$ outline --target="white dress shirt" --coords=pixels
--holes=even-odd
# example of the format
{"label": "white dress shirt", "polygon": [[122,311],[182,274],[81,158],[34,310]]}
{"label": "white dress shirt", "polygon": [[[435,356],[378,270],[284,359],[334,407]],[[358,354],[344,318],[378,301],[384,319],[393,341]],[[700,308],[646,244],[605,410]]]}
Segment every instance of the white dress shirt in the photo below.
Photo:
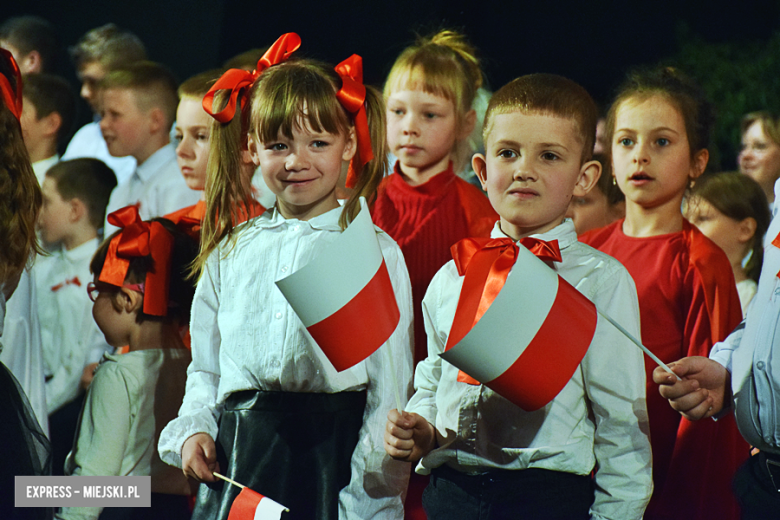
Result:
{"label": "white dress shirt", "polygon": [[[23,271],[17,287],[7,304],[4,320],[0,319],[0,334],[5,323],[4,348],[0,348],[0,360],[14,374],[25,393],[44,433],[49,436],[48,417],[44,377],[44,368],[35,279],[35,273],[29,268]],[[40,262],[43,257],[37,257],[36,262]]]}
{"label": "white dress shirt", "polygon": [[32,163],[32,167],[37,180],[41,187],[45,178],[45,175],[49,168],[58,163],[60,159],[59,155],[55,154],[54,156]]}
{"label": "white dress shirt", "polygon": [[[202,192],[193,190],[187,186],[176,161],[175,148],[171,143],[159,149],[140,165],[136,169],[128,180],[119,185],[113,190],[106,209],[106,218],[110,213],[129,205],[139,204],[139,214],[143,220],[159,217],[197,203]],[[106,221],[104,228],[104,238],[109,236],[118,229]]]}
{"label": "white dress shirt", "polygon": [[[761,450],[780,455],[780,368],[780,270],[780,249],[771,243],[780,233],[780,218],[774,216],[764,239],[764,258],[756,294],[751,301],[746,318],[724,341],[716,344],[710,354],[710,358],[720,363],[730,371],[735,416],[739,430],[748,443]],[[775,185],[776,201],[780,200],[780,179]]]}
{"label": "white dress shirt", "polygon": [[115,157],[110,154],[99,126],[99,121],[94,121],[85,125],[77,131],[70,141],[61,160],[69,160],[79,158],[93,158],[101,160],[114,171],[118,185],[130,178],[136,167],[136,160],[131,156]]}
{"label": "white dress shirt", "polygon": [[[595,334],[587,353],[571,379],[553,401],[537,411],[526,412],[484,386],[457,382],[458,369],[441,358],[452,324],[463,281],[451,260],[434,276],[422,303],[428,342],[428,356],[416,369],[414,394],[406,411],[418,413],[435,426],[444,443],[421,460],[416,472],[425,474],[443,464],[466,473],[478,473],[496,469],[517,470],[537,468],[587,475],[595,468],[595,500],[590,513],[594,519],[640,519],[652,493],[651,454],[645,395],[645,372],[642,352],[605,319],[599,318]],[[533,237],[548,241],[558,240],[563,261],[552,264],[558,274],[636,337],[640,336],[638,302],[634,283],[627,271],[613,258],[579,242],[571,219],[553,229]],[[504,237],[497,222],[491,237]]]}
{"label": "white dress shirt", "polygon": [[88,364],[99,361],[104,353],[114,350],[106,342],[104,336],[92,317],[92,304],[87,293],[87,285],[94,278],[89,270],[90,261],[98,246],[98,239],[92,239],[70,250],[60,250],[47,257],[39,258],[34,266],[44,362],[44,372],[47,378],[46,393],[48,413],[54,412],[77,397],[81,391],[79,386],[84,367]]}
{"label": "white dress shirt", "polygon": [[[181,467],[181,449],[185,440],[196,433],[205,432],[216,440],[218,419],[225,399],[232,393],[243,390],[332,393],[367,389],[367,402],[358,443],[352,456],[352,479],[339,495],[339,518],[403,519],[403,497],[408,481],[409,465],[389,458],[382,447],[387,412],[395,407],[396,382],[404,402],[410,392],[412,373],[411,327],[412,317],[410,282],[400,247],[381,230],[377,235],[395,292],[401,316],[399,325],[389,340],[365,361],[338,373],[317,346],[274,282],[296,271],[314,258],[320,248],[336,239],[342,231],[338,225],[341,207],[306,221],[283,218],[274,208],[239,227],[235,244],[225,243],[209,257],[196,290],[190,325],[193,361],[188,371],[187,392],[178,418],[170,423],[161,436],[159,447],[162,460]],[[392,356],[396,372],[389,370],[388,355]]]}

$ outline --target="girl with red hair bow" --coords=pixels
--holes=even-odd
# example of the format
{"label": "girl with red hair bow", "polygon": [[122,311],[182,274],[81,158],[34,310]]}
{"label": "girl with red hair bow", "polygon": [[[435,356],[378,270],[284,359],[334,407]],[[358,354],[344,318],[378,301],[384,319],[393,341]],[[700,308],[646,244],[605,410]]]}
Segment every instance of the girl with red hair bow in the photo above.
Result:
{"label": "girl with red hair bow", "polygon": [[[386,166],[384,104],[380,93],[362,84],[362,61],[356,54],[333,69],[316,62],[286,59],[301,43],[296,34],[285,34],[268,50],[253,73],[234,69],[224,74],[204,100],[204,107],[220,124],[211,135],[211,166],[207,180],[207,212],[203,221],[201,254],[196,265],[201,270],[191,320],[192,356],[185,399],[178,418],[164,430],[159,447],[162,458],[201,482],[193,518],[226,519],[239,488],[216,482],[212,472],[219,472],[291,508],[287,518],[402,518],[409,465],[392,460],[382,451],[385,416],[395,405],[394,376],[383,362],[388,350],[401,368],[395,377],[400,383],[399,392],[406,397],[411,381],[411,286],[400,249],[384,232],[377,235],[400,309],[401,319],[394,333],[373,355],[352,367],[337,373],[273,282],[307,264],[325,246],[333,242],[360,210],[360,196],[372,201]],[[249,196],[239,177],[239,158],[249,152],[277,199],[275,207],[242,225],[238,212]],[[336,193],[344,183],[353,193],[342,208]]]}
{"label": "girl with red hair bow", "polygon": [[[107,342],[114,347],[128,346],[128,352],[120,355],[105,354],[95,373],[84,402],[74,445],[65,462],[65,474],[84,476],[151,476],[151,509],[127,508],[121,518],[166,519],[188,519],[190,512],[189,505],[190,485],[181,473],[161,461],[155,448],[163,427],[175,417],[183,398],[187,370],[191,357],[180,336],[180,326],[188,321],[194,289],[193,283],[187,279],[189,266],[197,254],[197,243],[164,218],[141,221],[136,207],[130,206],[108,215],[109,222],[121,228],[98,247],[90,265],[95,280],[87,288],[94,303],[92,313]],[[58,518],[98,518],[101,508],[64,508]]]}

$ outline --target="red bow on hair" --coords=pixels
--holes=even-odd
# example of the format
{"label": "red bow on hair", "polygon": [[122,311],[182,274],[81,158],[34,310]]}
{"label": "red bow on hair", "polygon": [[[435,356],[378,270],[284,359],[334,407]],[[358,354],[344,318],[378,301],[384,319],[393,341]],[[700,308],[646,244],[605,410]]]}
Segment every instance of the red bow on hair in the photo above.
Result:
{"label": "red bow on hair", "polygon": [[8,78],[0,73],[0,92],[2,92],[2,97],[5,104],[16,118],[18,120],[20,120],[22,111],[22,77],[18,66],[12,54],[6,49],[0,48],[0,55],[10,63],[16,85],[15,92]]}
{"label": "red bow on hair", "polygon": [[59,290],[67,285],[74,285],[80,288],[82,284],[77,276],[75,276],[71,279],[68,279],[51,287],[51,292],[55,292]]}
{"label": "red bow on hair", "polygon": [[[260,75],[269,67],[286,61],[301,45],[301,38],[295,33],[286,33],[281,36],[266,52],[258,62],[255,70],[251,72],[239,69],[231,69],[224,73],[220,78],[211,88],[204,97],[202,103],[204,110],[220,123],[227,123],[233,119],[235,113],[238,95],[242,95],[242,106],[245,100],[245,95]],[[213,113],[213,100],[215,93],[220,90],[232,90],[227,106],[217,113]]]}
{"label": "red bow on hair", "polygon": [[[518,247],[511,238],[469,238],[459,241],[450,248],[459,274],[465,277],[445,350],[457,344],[476,324],[497,297],[517,259]],[[562,262],[557,239],[549,242],[529,237],[520,240],[521,244],[542,260]],[[460,370],[457,381],[476,385],[478,382]]]}
{"label": "red bow on hair", "polygon": [[366,89],[363,82],[362,58],[358,55],[354,54],[334,68],[342,80],[342,87],[336,94],[339,101],[344,108],[353,115],[357,145],[357,152],[350,162],[346,183],[346,188],[354,188],[357,182],[357,166],[361,167],[374,158],[365,105],[366,95]]}
{"label": "red bow on hair", "polygon": [[130,258],[152,256],[153,266],[146,276],[143,312],[150,315],[161,316],[167,315],[171,259],[174,238],[159,222],[142,221],[135,206],[129,206],[109,214],[107,221],[123,230],[111,240],[99,281],[120,287],[125,283]]}

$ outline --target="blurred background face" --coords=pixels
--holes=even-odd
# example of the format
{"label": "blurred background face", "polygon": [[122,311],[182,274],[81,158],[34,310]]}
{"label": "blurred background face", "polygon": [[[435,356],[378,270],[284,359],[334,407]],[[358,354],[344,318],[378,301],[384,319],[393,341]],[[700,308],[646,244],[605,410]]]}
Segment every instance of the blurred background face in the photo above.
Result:
{"label": "blurred background face", "polygon": [[747,129],[742,138],[742,150],[738,157],[738,161],[740,172],[749,176],[760,184],[769,197],[773,200],[773,186],[775,181],[780,175],[780,146],[767,136],[760,121],[756,121]]}
{"label": "blurred background face", "polygon": [[209,155],[209,133],[210,117],[203,108],[201,100],[190,97],[185,97],[180,101],[177,111],[175,134],[177,143],[176,151],[178,165],[189,188],[193,190],[204,190],[206,179],[206,171]]}
{"label": "blurred background face", "polygon": [[743,236],[745,232],[741,231],[740,221],[728,217],[719,211],[708,202],[700,197],[693,197],[686,203],[686,217],[692,223],[697,226],[702,233],[713,241],[725,252],[732,264],[741,260],[745,256],[746,242]]}
{"label": "blurred background face", "polygon": [[107,72],[105,68],[97,61],[92,61],[83,64],[78,71],[78,77],[82,84],[80,91],[80,95],[90,106],[95,113],[100,113],[99,100],[99,90],[98,86],[101,80],[106,76]]}
{"label": "blurred background face", "polygon": [[43,241],[48,244],[53,244],[62,241],[66,234],[68,220],[70,213],[70,205],[67,201],[63,200],[58,190],[56,181],[51,178],[46,177],[41,187],[43,204],[39,215],[38,224]]}

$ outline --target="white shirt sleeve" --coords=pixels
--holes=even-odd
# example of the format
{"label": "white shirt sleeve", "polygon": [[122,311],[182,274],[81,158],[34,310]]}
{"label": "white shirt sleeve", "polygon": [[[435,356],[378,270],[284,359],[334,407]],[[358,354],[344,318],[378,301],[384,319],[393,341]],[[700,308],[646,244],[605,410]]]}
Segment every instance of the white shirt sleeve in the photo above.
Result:
{"label": "white shirt sleeve", "polygon": [[358,442],[351,460],[351,481],[339,494],[339,518],[343,520],[368,518],[383,519],[403,519],[403,504],[410,471],[410,464],[394,460],[386,454],[383,443],[386,420],[389,411],[398,407],[396,396],[400,398],[402,408],[411,392],[412,366],[413,362],[411,340],[412,334],[412,304],[410,280],[401,251],[396,244],[380,233],[379,238],[396,297],[400,313],[400,322],[389,340],[365,361],[368,379],[366,408]]}

